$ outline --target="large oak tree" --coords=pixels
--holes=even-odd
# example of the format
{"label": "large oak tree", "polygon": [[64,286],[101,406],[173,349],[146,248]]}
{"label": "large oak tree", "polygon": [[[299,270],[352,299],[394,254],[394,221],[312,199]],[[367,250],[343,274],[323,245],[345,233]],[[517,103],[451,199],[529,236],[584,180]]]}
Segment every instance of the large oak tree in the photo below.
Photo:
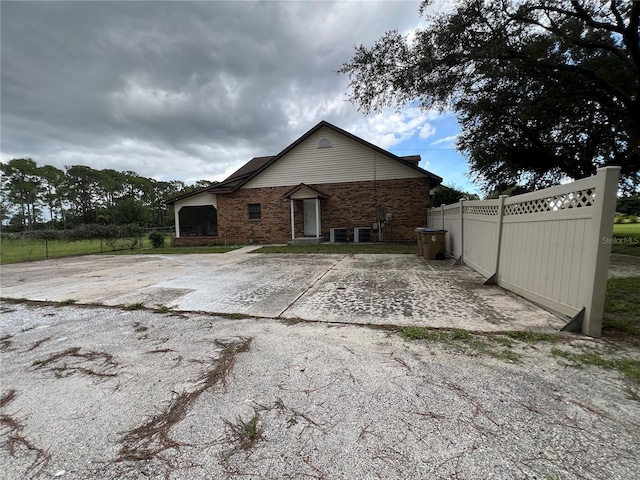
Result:
{"label": "large oak tree", "polygon": [[[358,46],[352,59],[339,70],[350,78],[350,99],[366,112],[377,111],[386,106],[418,105],[425,109],[454,110],[461,126],[458,148],[468,158],[472,175],[489,191],[500,185],[521,184],[531,188],[551,185],[566,177],[579,178],[593,174],[600,165],[622,165],[621,187],[630,192],[640,187],[640,43],[639,24],[640,2],[626,1],[512,0],[461,0],[448,13],[425,15],[426,27],[407,38],[396,31],[387,32],[372,47]],[[430,2],[421,5],[420,13],[424,15]]]}

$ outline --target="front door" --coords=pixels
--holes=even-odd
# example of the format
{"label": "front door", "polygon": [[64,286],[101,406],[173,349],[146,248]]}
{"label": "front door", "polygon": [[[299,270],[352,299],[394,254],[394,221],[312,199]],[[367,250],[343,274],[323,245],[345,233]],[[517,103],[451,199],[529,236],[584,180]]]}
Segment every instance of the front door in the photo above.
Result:
{"label": "front door", "polygon": [[303,199],[304,219],[304,236],[311,237],[317,237],[318,234],[317,229],[318,220],[316,217],[316,199]]}

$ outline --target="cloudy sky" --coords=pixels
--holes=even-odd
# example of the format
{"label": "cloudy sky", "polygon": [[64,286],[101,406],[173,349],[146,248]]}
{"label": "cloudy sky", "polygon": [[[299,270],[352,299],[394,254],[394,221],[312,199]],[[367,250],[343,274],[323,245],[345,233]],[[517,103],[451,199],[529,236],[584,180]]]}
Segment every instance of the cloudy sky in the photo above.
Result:
{"label": "cloudy sky", "polygon": [[189,183],[199,179],[221,180],[254,156],[275,155],[323,119],[398,155],[421,154],[421,166],[443,177],[445,183],[476,191],[466,178],[467,164],[453,147],[458,128],[454,117],[408,108],[366,116],[346,100],[349,79],[334,72],[352,57],[354,44],[370,45],[391,28],[408,35],[425,23],[418,13],[419,1],[355,2],[160,2],[150,1],[128,2],[23,2],[1,1],[1,144],[0,161],[30,156],[40,165],[65,166],[83,164],[99,169],[129,170],[161,180],[181,179]]}

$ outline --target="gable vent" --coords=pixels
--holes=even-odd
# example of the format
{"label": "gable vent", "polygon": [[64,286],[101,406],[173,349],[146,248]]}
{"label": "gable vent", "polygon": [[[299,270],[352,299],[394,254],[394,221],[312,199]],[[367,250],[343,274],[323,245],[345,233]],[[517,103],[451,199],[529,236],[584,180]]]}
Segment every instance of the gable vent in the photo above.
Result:
{"label": "gable vent", "polygon": [[323,138],[319,141],[318,146],[318,148],[329,148],[331,147],[331,143],[329,139],[325,138]]}

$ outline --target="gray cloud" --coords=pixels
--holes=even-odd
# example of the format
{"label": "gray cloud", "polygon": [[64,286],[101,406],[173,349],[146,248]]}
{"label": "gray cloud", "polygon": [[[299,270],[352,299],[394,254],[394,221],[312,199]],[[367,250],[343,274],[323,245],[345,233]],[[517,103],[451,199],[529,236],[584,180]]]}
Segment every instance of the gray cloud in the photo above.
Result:
{"label": "gray cloud", "polygon": [[348,80],[334,72],[353,55],[353,44],[370,44],[388,29],[408,31],[419,25],[418,2],[406,2],[2,2],[1,33],[2,160],[24,156],[33,157],[39,164],[66,165],[81,163],[94,167],[136,171],[142,175],[165,179],[221,178],[254,155],[275,154],[323,118],[347,129],[363,119],[353,106],[343,101]]}

